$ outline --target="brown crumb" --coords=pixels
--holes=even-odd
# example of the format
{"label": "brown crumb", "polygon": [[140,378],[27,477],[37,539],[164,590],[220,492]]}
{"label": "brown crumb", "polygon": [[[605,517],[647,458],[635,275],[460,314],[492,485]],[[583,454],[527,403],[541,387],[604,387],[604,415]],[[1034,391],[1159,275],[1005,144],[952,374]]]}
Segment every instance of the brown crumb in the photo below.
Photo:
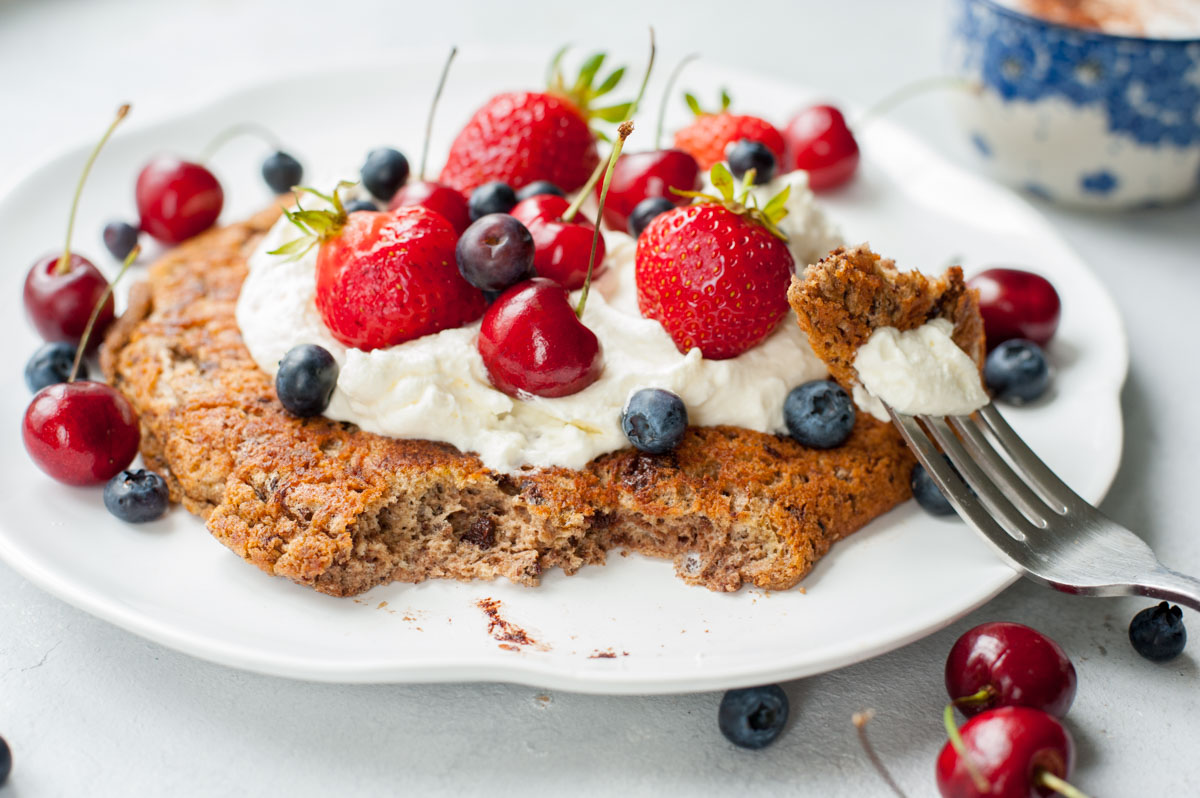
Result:
{"label": "brown crumb", "polygon": [[533,638],[523,629],[500,615],[501,604],[499,600],[490,597],[478,600],[476,604],[485,614],[488,618],[488,633],[496,640],[501,643],[500,647],[506,650],[517,650],[511,645],[524,646],[531,646],[544,650],[548,650],[548,646],[539,642]]}

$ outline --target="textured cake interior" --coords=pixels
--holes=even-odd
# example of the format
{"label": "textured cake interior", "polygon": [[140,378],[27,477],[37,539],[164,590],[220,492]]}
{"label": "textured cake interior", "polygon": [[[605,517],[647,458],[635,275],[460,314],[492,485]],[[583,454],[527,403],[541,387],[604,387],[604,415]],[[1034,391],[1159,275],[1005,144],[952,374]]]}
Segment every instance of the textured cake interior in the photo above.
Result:
{"label": "textured cake interior", "polygon": [[861,414],[849,442],[833,451],[809,450],[789,438],[728,427],[690,428],[677,452],[657,457],[626,449],[597,458],[582,470],[547,469],[507,475],[489,471],[474,457],[441,443],[387,438],[323,418],[297,420],[279,406],[270,378],[257,367],[242,343],[233,313],[250,250],[279,213],[274,209],[237,224],[209,232],[166,254],[132,290],[129,309],[110,331],[101,355],[105,376],[131,399],[140,415],[146,463],[166,477],[174,499],[205,519],[211,534],[240,556],[265,571],[334,595],[350,595],[393,580],[505,578],[531,585],[550,567],[573,573],[585,565],[603,563],[609,550],[620,549],[671,559],[680,578],[717,590],[733,590],[746,583],[777,590],[794,586],[833,543],[908,497],[912,458],[892,428]]}

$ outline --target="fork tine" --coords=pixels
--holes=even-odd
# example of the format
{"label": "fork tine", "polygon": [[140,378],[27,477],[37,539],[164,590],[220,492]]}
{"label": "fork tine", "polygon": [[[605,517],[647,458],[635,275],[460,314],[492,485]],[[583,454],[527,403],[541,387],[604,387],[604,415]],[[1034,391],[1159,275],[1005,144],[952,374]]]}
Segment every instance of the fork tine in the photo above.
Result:
{"label": "fork tine", "polygon": [[970,487],[974,490],[991,514],[1009,534],[1023,540],[1035,529],[1007,498],[995,482],[986,475],[948,425],[944,417],[921,416],[919,417]]}
{"label": "fork tine", "polygon": [[1026,479],[1042,494],[1053,511],[1065,515],[1070,507],[1091,507],[1086,502],[1057,477],[1017,434],[990,401],[986,406],[977,411],[979,418],[984,422],[994,438],[1007,453],[1019,471],[1024,472]]}
{"label": "fork tine", "polygon": [[952,428],[958,432],[963,446],[988,477],[999,484],[1008,498],[1027,518],[1030,522],[1041,529],[1047,528],[1047,505],[1013,470],[994,448],[977,424],[983,424],[970,417],[956,416],[947,418]]}
{"label": "fork tine", "polygon": [[1023,562],[1028,559],[1029,551],[1024,543],[1014,538],[1001,528],[948,464],[914,417],[897,413],[889,407],[888,411],[897,427],[935,483],[958,513],[980,532],[1003,557],[1016,567],[1023,570]]}

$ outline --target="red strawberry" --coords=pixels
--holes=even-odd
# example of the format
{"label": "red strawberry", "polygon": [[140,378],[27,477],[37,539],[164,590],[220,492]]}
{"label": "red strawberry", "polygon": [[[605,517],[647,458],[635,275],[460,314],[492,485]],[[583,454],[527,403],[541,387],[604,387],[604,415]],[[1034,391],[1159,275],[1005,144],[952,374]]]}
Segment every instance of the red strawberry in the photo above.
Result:
{"label": "red strawberry", "polygon": [[675,147],[691,154],[696,160],[702,170],[710,169],[713,165],[726,159],[726,148],[734,142],[744,139],[760,142],[768,148],[776,158],[776,163],[782,164],[785,148],[785,143],[781,132],[768,122],[758,117],[728,113],[731,97],[723,90],[721,96],[722,104],[719,112],[711,113],[703,111],[693,94],[685,94],[685,100],[697,119],[676,133],[674,141]]}
{"label": "red strawberry", "polygon": [[662,213],[650,223],[638,240],[635,271],[641,315],[659,321],[683,354],[696,346],[707,359],[724,359],[736,356],[765,340],[788,311],[786,295],[794,264],[784,238],[774,224],[786,214],[787,188],[761,209],[746,205],[747,194],[734,200],[732,175],[720,163],[712,169],[712,183],[723,193],[721,198],[698,194],[699,203]]}
{"label": "red strawberry", "polygon": [[465,281],[458,270],[455,257],[456,233],[444,216],[420,206],[407,206],[388,212],[358,212],[347,215],[335,193],[333,197],[318,195],[334,204],[333,211],[288,211],[288,218],[308,235],[275,250],[271,253],[298,256],[319,244],[316,269],[316,305],[326,325],[337,340],[346,345],[366,351],[391,346],[479,319],[487,305],[482,292]]}
{"label": "red strawberry", "polygon": [[511,92],[495,96],[476,112],[454,141],[438,181],[465,193],[487,181],[500,180],[517,189],[537,180],[548,180],[565,191],[574,191],[583,185],[599,162],[595,138],[588,124],[593,118],[616,123],[628,116],[629,102],[594,109],[591,103],[615,88],[625,71],[619,67],[594,88],[593,82],[604,60],[604,53],[594,55],[582,66],[579,78],[568,85],[558,67],[561,51],[555,59],[551,84],[546,92]]}

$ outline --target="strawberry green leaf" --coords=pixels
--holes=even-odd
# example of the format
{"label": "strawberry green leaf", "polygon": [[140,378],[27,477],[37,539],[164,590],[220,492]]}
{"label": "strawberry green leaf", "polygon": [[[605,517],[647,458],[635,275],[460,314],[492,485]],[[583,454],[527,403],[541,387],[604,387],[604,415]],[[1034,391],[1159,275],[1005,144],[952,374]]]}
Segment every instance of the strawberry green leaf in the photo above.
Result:
{"label": "strawberry green leaf", "polygon": [[571,46],[568,44],[561,47],[553,56],[547,68],[546,81],[547,86],[562,92],[564,86],[561,67],[562,60]]}
{"label": "strawberry green leaf", "polygon": [[726,88],[722,88],[720,93],[721,107],[721,111],[727,111],[731,104],[731,98]]}
{"label": "strawberry green leaf", "polygon": [[734,195],[734,181],[732,175],[723,163],[719,162],[712,167],[710,178],[713,185],[720,193],[725,200],[732,202]]}
{"label": "strawberry green leaf", "polygon": [[298,259],[316,244],[316,240],[310,236],[306,236],[292,240],[268,252],[271,255],[288,255]]}
{"label": "strawberry green leaf", "polygon": [[696,97],[690,93],[685,93],[684,96],[685,101],[688,107],[696,116],[700,116],[704,115],[704,112],[700,106]]}
{"label": "strawberry green leaf", "polygon": [[786,204],[790,196],[791,185],[789,184],[778,194],[771,198],[762,210],[763,215],[773,224],[781,220],[789,213]]}
{"label": "strawberry green leaf", "polygon": [[574,85],[572,92],[578,95],[584,94],[591,86],[595,76],[605,60],[605,53],[597,53],[592,56],[581,66],[579,75]]}
{"label": "strawberry green leaf", "polygon": [[609,75],[593,92],[593,97],[599,97],[611,91],[619,84],[625,73],[625,67],[620,67]]}
{"label": "strawberry green leaf", "polygon": [[632,107],[632,102],[627,102],[595,109],[591,111],[592,116],[607,122],[617,123],[626,119]]}

